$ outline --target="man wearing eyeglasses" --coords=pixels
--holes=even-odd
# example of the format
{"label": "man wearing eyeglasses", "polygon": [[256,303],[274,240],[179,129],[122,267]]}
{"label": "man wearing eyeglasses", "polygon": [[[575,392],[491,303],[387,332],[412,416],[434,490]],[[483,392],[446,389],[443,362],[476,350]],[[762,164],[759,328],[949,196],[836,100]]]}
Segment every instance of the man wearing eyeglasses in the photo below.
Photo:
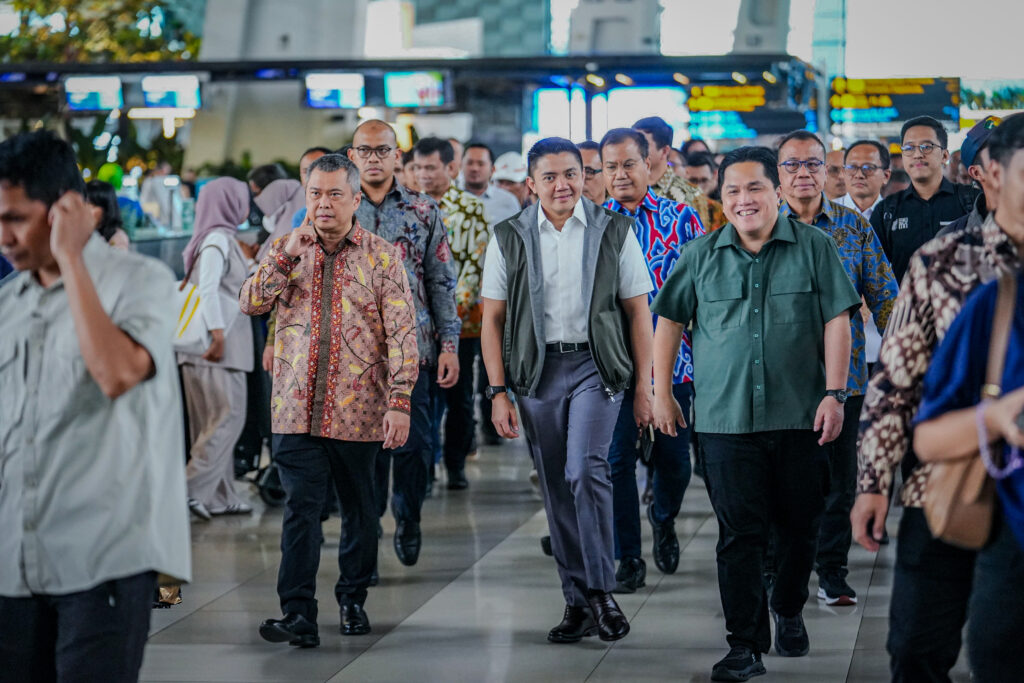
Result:
{"label": "man wearing eyeglasses", "polygon": [[911,179],[911,187],[886,198],[872,216],[871,223],[892,266],[897,279],[901,281],[908,267],[911,256],[918,248],[931,239],[946,225],[970,212],[980,191],[970,186],[954,184],[944,177],[942,172],[950,157],[947,147],[948,136],[941,123],[932,117],[923,116],[911,119],[904,123],[901,132],[902,155],[905,168]]}
{"label": "man wearing eyeglasses", "polygon": [[401,563],[409,567],[417,563],[421,546],[420,513],[427,489],[429,467],[433,465],[430,410],[430,383],[435,381],[441,389],[455,386],[459,378],[458,343],[462,325],[455,304],[456,274],[447,234],[438,205],[425,195],[410,191],[395,180],[394,171],[400,154],[394,130],[384,121],[368,120],[357,128],[348,155],[360,171],[362,198],[355,214],[361,226],[394,244],[402,254],[415,306],[420,364],[419,375],[411,395],[411,422],[408,440],[403,447],[383,450],[378,457],[375,478],[378,511],[382,517],[386,510],[391,467],[394,462],[392,512],[396,521],[394,548]]}
{"label": "man wearing eyeglasses", "polygon": [[[604,204],[605,208],[630,217],[655,289],[648,295],[652,299],[672,271],[683,245],[705,233],[695,211],[687,205],[655,195],[649,188],[650,166],[647,138],[635,129],[617,128],[609,131],[602,139],[600,149],[604,180],[611,198]],[[616,559],[621,560],[616,575],[616,593],[632,593],[645,585],[646,567],[641,550],[641,525],[636,477],[636,467],[639,445],[637,426],[633,418],[633,391],[626,390],[607,456],[611,469]],[[689,447],[691,433],[688,426],[678,430],[676,437],[660,433],[654,436],[651,465],[653,499],[646,512],[654,535],[653,556],[656,565],[662,573],[671,574],[676,571],[679,559],[679,545],[674,526],[691,474]],[[693,359],[688,335],[684,334],[673,369],[672,394],[688,421],[693,399]]]}
{"label": "man wearing eyeglasses", "polygon": [[588,140],[577,145],[583,160],[584,184],[582,193],[584,197],[599,205],[603,205],[607,198],[607,193],[600,155],[600,145],[596,142]]}
{"label": "man wearing eyeglasses", "polygon": [[844,154],[844,171],[847,193],[835,201],[840,205],[855,211],[869,221],[876,206],[883,200],[882,190],[891,176],[889,151],[882,143],[872,140],[859,140],[851,145]]}
{"label": "man wearing eyeglasses", "polygon": [[[816,227],[830,236],[836,245],[843,265],[857,293],[866,302],[878,329],[885,329],[899,288],[876,236],[866,221],[856,212],[828,199],[823,192],[826,180],[825,146],[817,136],[805,130],[797,130],[783,137],[779,145],[780,181],[783,201],[779,213]],[[830,605],[850,606],[857,603],[856,591],[846,582],[848,553],[852,540],[849,516],[855,498],[857,425],[868,380],[863,316],[856,314],[851,316],[852,350],[847,385],[840,398],[844,406],[843,428],[839,436],[830,446],[830,485],[820,529],[815,568],[819,577],[818,598]]]}

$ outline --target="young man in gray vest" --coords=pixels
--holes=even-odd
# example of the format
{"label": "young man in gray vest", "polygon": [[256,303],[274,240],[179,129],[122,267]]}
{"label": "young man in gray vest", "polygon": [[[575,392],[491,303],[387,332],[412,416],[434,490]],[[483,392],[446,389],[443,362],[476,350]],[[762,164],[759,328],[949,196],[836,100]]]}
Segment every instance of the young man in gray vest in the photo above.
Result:
{"label": "young man in gray vest", "polygon": [[570,643],[595,633],[604,641],[621,640],[629,631],[629,624],[610,594],[615,585],[611,480],[607,454],[625,388],[635,385],[634,417],[639,428],[649,426],[652,417],[651,356],[653,333],[647,298],[652,283],[631,220],[582,198],[583,166],[579,150],[568,140],[550,137],[535,144],[528,154],[528,185],[540,201],[498,224],[488,247],[481,292],[483,299],[482,353],[490,384],[486,393],[492,401],[492,420],[500,436],[515,439],[519,432],[517,417],[508,393],[515,392],[542,487],[556,562],[566,603],[563,621],[547,634],[550,642]]}

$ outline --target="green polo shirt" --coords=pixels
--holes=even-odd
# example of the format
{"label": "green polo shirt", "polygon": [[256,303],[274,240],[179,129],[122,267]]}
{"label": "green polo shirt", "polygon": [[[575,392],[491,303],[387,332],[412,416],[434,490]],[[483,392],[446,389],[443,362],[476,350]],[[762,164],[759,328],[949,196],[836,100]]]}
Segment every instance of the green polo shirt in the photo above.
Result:
{"label": "green polo shirt", "polygon": [[738,434],[791,429],[813,429],[815,413],[825,393],[824,324],[844,312],[856,313],[861,301],[844,269],[832,239],[821,230],[780,215],[769,240],[757,256],[744,249],[732,224],[683,246],[678,262],[651,306],[653,313],[692,327],[695,400],[695,428],[698,432]]}

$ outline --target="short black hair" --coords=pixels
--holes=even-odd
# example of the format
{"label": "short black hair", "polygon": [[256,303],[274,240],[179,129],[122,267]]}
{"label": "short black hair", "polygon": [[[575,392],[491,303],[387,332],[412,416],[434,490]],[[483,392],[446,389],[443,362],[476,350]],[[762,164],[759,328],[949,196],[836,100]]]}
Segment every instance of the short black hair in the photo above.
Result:
{"label": "short black hair", "polygon": [[29,199],[44,202],[49,209],[67,190],[85,194],[85,185],[77,165],[74,151],[70,143],[60,138],[50,131],[37,131],[13,136],[0,143],[0,182],[23,188]]}
{"label": "short black hair", "polygon": [[101,209],[103,214],[96,228],[97,232],[108,242],[117,230],[123,227],[123,223],[116,191],[110,183],[98,180],[92,180],[85,184],[85,197],[89,203]]}
{"label": "short black hair", "polygon": [[402,152],[402,165],[404,166],[414,162],[414,153],[412,149]]}
{"label": "short black hair", "polygon": [[879,154],[881,162],[882,169],[889,170],[891,163],[891,156],[887,146],[876,140],[866,139],[862,139],[854,142],[848,146],[844,152],[844,164],[850,152],[855,146],[868,145],[875,147]]}
{"label": "short black hair", "polygon": [[599,143],[591,140],[587,140],[579,143],[576,146],[581,152],[586,150],[600,152],[600,147],[601,147]]}
{"label": "short black hair", "polygon": [[454,148],[449,140],[433,137],[426,137],[420,139],[413,147],[413,153],[426,157],[430,156],[435,153],[438,153],[442,164],[446,165],[454,161],[455,155]]}
{"label": "short black hair", "polygon": [[620,144],[632,141],[636,144],[640,153],[642,159],[646,159],[649,154],[649,145],[646,136],[637,128],[615,128],[608,131],[603,137],[599,145],[603,157],[603,148],[608,145],[615,144]]}
{"label": "short black hair", "polygon": [[823,151],[823,156],[827,156],[828,150],[825,144],[816,134],[804,129],[799,129],[790,132],[779,139],[775,146],[776,152],[780,152],[784,145],[791,141],[813,141],[819,144]]}
{"label": "short black hair", "polygon": [[667,146],[671,146],[674,132],[671,126],[660,117],[654,116],[642,118],[633,125],[633,128],[644,133],[650,133],[655,144],[659,150]]}
{"label": "short black hair", "polygon": [[583,165],[582,156],[576,145],[569,140],[558,137],[549,137],[537,141],[530,149],[527,154],[528,175],[532,176],[537,162],[541,158],[545,156],[568,153],[574,156],[582,169]]}
{"label": "short black hair", "polygon": [[696,144],[700,143],[710,150],[710,146],[708,145],[706,141],[700,138],[692,138],[684,142],[681,147],[680,150],[684,157],[687,157],[692,153],[688,151]]}
{"label": "short black hair", "polygon": [[330,153],[342,155],[347,158],[349,150],[352,148],[352,144],[345,144],[333,152]]}
{"label": "short black hair", "polygon": [[495,157],[494,156],[493,151],[487,144],[480,142],[470,142],[469,144],[465,145],[464,156],[472,149],[482,149],[486,151],[488,155],[490,163],[493,165]]}
{"label": "short black hair", "polygon": [[340,171],[345,171],[347,180],[354,194],[360,193],[360,180],[358,168],[347,157],[337,153],[331,153],[320,157],[310,165],[309,170],[310,178],[315,170],[327,173],[332,173]]}
{"label": "short black hair", "polygon": [[247,180],[256,185],[261,191],[273,181],[288,178],[287,173],[278,163],[262,165],[254,168],[247,174]]}
{"label": "short black hair", "polygon": [[999,126],[995,128],[992,134],[988,139],[987,146],[989,157],[1004,167],[1008,166],[1012,157],[1016,152],[1024,147],[1024,114],[1019,113],[1004,118]]}
{"label": "short black hair", "polygon": [[911,127],[924,126],[931,128],[935,133],[942,149],[946,149],[948,142],[948,135],[942,124],[937,120],[930,116],[920,116],[907,120],[901,128],[900,137],[901,144],[903,143],[907,132]]}
{"label": "short black hair", "polygon": [[307,149],[300,155],[300,160],[306,156],[312,153],[318,152],[322,154],[330,154],[334,151],[324,146],[315,146]]}
{"label": "short black hair", "polygon": [[713,155],[706,152],[695,152],[684,157],[684,165],[693,167],[708,166],[713,173],[716,169]]}
{"label": "short black hair", "polygon": [[718,171],[718,187],[724,187],[724,175],[727,168],[734,164],[746,162],[757,162],[763,166],[765,174],[771,182],[774,188],[778,188],[780,184],[778,166],[778,157],[775,151],[767,147],[759,146],[743,146],[726,153]]}

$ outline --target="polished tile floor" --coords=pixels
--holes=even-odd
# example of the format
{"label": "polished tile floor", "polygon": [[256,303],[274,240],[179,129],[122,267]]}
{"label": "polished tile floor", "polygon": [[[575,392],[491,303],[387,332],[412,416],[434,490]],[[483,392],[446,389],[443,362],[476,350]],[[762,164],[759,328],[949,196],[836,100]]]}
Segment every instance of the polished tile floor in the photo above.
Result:
{"label": "polished tile floor", "polygon": [[[529,461],[523,447],[509,444],[481,450],[480,458],[467,466],[471,489],[448,493],[441,484],[424,508],[424,547],[418,566],[400,566],[391,547],[393,521],[387,516],[380,554],[381,586],[371,589],[366,608],[374,627],[370,636],[341,637],[333,594],[339,526],[336,516],[325,524],[326,538],[319,575],[321,648],[303,651],[262,641],[256,628],[263,619],[280,615],[275,587],[282,509],[268,508],[249,490],[256,513],[249,517],[222,518],[193,524],[194,582],[184,589],[184,604],[154,613],[142,674],[142,681],[323,682],[634,681],[704,681],[726,649],[714,558],[717,529],[701,479],[693,478],[677,527],[683,552],[678,572],[668,577],[659,573],[648,555],[647,588],[618,598],[633,627],[628,638],[610,645],[593,638],[574,645],[551,645],[545,639],[548,629],[560,620],[563,604],[553,560],[540,552],[539,538],[547,532],[542,506],[528,481]],[[805,616],[811,639],[811,655],[795,660],[766,655],[768,675],[754,680],[794,682],[888,681],[885,644],[893,549],[891,545],[874,557],[859,548],[852,550],[850,582],[861,597],[858,607],[832,609],[814,601],[816,578]],[[962,657],[953,680],[970,680]],[[644,522],[645,548],[650,549],[649,526]]]}

